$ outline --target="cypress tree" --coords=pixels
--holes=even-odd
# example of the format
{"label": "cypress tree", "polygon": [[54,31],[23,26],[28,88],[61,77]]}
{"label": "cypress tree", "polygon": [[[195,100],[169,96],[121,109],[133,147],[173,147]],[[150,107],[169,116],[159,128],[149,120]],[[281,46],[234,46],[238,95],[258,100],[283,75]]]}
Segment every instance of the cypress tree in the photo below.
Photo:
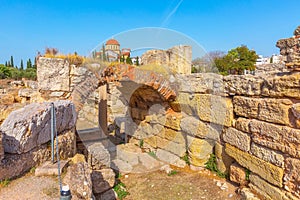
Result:
{"label": "cypress tree", "polygon": [[11,68],[12,67],[14,67],[14,63],[13,56],[11,56],[10,61]]}
{"label": "cypress tree", "polygon": [[27,69],[30,68],[32,68],[32,64],[30,58],[27,62]]}
{"label": "cypress tree", "polygon": [[21,58],[20,69],[20,70],[24,70],[23,61]]}

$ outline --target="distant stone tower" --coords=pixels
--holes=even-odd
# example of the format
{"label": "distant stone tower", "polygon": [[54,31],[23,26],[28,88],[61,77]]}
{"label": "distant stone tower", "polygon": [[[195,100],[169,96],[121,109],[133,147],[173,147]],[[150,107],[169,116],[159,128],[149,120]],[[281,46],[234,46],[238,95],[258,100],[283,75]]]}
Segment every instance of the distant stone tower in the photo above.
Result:
{"label": "distant stone tower", "polygon": [[152,64],[161,65],[169,68],[170,71],[175,73],[184,74],[191,74],[192,51],[192,47],[187,45],[179,45],[171,48],[167,50],[150,50],[144,53],[141,58],[141,64],[143,65]]}

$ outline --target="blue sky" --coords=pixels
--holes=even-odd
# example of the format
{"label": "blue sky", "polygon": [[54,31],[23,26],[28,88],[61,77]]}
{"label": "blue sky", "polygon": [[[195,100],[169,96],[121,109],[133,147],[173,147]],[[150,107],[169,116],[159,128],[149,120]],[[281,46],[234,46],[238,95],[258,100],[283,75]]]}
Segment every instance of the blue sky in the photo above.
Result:
{"label": "blue sky", "polygon": [[85,56],[96,46],[112,36],[124,31],[144,27],[160,27],[174,30],[182,33],[193,39],[207,51],[219,50],[226,51],[245,43],[250,49],[256,50],[258,54],[269,55],[280,52],[275,46],[277,39],[291,37],[295,28],[300,25],[299,0],[211,0],[150,0],[112,1],[96,0],[92,1],[86,0],[50,0],[46,1],[6,0],[1,0],[1,13],[0,22],[1,26],[0,37],[0,63],[4,63],[12,54],[15,59],[15,64],[19,65],[21,58],[25,60],[29,58],[33,59],[38,51],[43,52],[46,47],[56,47],[63,53],[71,53],[75,51]]}

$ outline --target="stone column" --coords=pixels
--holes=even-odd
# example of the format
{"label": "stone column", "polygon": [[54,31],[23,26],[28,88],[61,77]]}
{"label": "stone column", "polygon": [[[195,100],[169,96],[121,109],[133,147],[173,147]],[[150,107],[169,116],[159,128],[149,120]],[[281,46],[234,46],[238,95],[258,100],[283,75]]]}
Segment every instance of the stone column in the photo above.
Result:
{"label": "stone column", "polygon": [[107,134],[107,100],[107,84],[106,84],[99,87],[99,97],[98,114],[98,121],[100,130],[103,130],[103,132],[106,136]]}

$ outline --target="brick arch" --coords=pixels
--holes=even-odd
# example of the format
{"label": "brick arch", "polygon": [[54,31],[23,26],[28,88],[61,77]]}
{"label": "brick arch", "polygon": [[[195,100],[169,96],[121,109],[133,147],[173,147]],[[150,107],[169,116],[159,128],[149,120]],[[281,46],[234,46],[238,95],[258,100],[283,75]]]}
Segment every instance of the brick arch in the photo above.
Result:
{"label": "brick arch", "polygon": [[152,71],[144,70],[139,69],[139,68],[124,64],[115,65],[109,66],[99,71],[92,73],[93,72],[88,73],[84,81],[77,85],[74,89],[71,95],[72,101],[74,102],[77,112],[82,109],[83,105],[90,94],[96,90],[99,86],[104,85],[110,82],[115,81],[125,81],[127,80],[135,82],[135,83],[148,86],[154,89],[161,96],[164,101],[171,101],[175,100],[176,96],[176,91],[172,88],[169,80],[163,75]]}

